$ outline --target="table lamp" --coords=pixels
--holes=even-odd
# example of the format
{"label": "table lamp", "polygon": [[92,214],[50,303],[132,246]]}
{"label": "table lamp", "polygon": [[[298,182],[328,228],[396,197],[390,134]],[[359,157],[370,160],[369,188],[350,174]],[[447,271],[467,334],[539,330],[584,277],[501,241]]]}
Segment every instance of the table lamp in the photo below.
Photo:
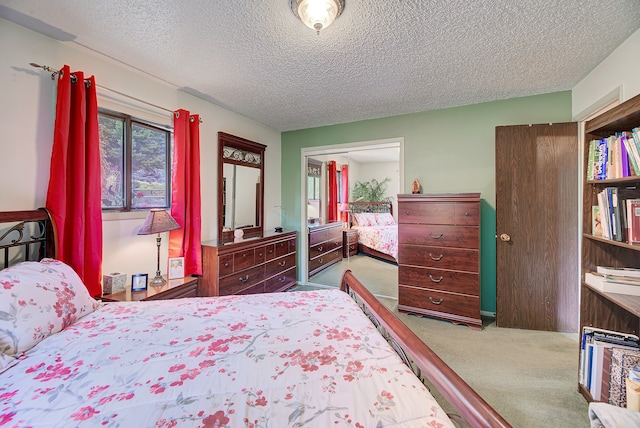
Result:
{"label": "table lamp", "polygon": [[157,233],[157,267],[156,276],[150,281],[149,285],[154,286],[158,286],[166,284],[166,280],[162,277],[160,269],[160,254],[161,238],[160,233],[178,229],[181,227],[165,209],[151,209],[146,218],[143,224],[139,230],[137,235],[145,235]]}

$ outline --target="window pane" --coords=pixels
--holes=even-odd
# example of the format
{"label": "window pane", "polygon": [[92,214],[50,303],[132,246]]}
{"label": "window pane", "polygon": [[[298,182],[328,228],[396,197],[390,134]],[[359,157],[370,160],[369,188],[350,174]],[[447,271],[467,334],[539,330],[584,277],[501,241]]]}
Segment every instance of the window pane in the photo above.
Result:
{"label": "window pane", "polygon": [[124,203],[124,120],[103,115],[99,115],[99,135],[100,141],[102,192],[102,209],[123,209]]}
{"label": "window pane", "polygon": [[133,123],[131,127],[132,131],[132,158],[131,163],[132,185],[132,200],[131,205],[133,209],[141,208],[168,207],[168,200],[167,177],[168,173],[167,156],[170,133],[139,124]]}

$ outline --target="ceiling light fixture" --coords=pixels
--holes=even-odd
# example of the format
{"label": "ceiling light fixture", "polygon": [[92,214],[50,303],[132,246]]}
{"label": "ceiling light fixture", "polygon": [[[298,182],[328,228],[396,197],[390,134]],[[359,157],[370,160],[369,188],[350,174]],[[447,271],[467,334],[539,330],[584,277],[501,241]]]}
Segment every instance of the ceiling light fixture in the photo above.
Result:
{"label": "ceiling light fixture", "polygon": [[342,13],[345,4],[345,0],[291,0],[291,7],[294,14],[297,17],[307,26],[312,29],[316,30],[317,34],[323,29],[327,27]]}

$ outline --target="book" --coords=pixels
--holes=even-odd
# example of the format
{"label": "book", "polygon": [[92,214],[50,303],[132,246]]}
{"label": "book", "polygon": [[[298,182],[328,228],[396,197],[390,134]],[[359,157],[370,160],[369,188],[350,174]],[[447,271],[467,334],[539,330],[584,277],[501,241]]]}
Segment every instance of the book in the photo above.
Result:
{"label": "book", "polygon": [[610,209],[612,237],[615,241],[622,241],[621,223],[620,216],[620,212],[618,198],[618,187],[607,187],[606,189],[608,193]]}
{"label": "book", "polygon": [[596,271],[598,273],[604,275],[631,277],[640,278],[640,268],[622,267],[613,267],[597,266]]}
{"label": "book", "polygon": [[629,374],[630,368],[640,362],[640,350],[637,350],[614,347],[611,354],[610,374],[609,385],[609,404],[615,405],[621,407],[626,407],[627,402],[626,397],[626,380]]}
{"label": "book", "polygon": [[605,139],[601,139],[596,141],[595,148],[594,178],[598,180],[603,180],[607,178],[607,159],[608,155],[607,140]]}
{"label": "book", "polygon": [[592,232],[593,236],[601,237],[603,236],[603,232],[600,211],[600,209],[598,205],[594,205],[596,206],[592,206]]}
{"label": "book", "polygon": [[636,285],[607,280],[605,276],[590,272],[585,272],[585,283],[596,290],[607,293],[625,294],[626,295],[640,296],[640,283]]}
{"label": "book", "polygon": [[628,231],[627,238],[628,243],[633,244],[640,244],[640,199],[627,199],[626,204],[628,205],[627,210],[627,223]]}
{"label": "book", "polygon": [[589,143],[587,162],[587,166],[586,179],[589,180],[593,180],[594,178],[595,151],[596,140],[591,140]]}
{"label": "book", "polygon": [[603,192],[599,192],[597,196],[600,216],[601,220],[603,233],[602,237],[607,239],[611,239],[610,218],[608,204],[606,200],[607,196],[605,191],[601,191]]}

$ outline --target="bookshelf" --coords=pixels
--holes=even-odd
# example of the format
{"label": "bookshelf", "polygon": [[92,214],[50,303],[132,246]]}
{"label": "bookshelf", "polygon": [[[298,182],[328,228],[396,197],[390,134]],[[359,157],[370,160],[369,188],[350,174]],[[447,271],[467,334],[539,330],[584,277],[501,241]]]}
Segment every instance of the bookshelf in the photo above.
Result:
{"label": "bookshelf", "polygon": [[[640,127],[640,94],[610,110],[590,120],[585,124],[584,153],[584,175],[582,217],[583,237],[581,257],[582,261],[580,304],[580,332],[584,326],[595,327],[638,335],[640,331],[640,297],[601,292],[592,288],[584,283],[584,273],[596,270],[597,266],[632,267],[640,267],[640,245],[633,245],[623,242],[619,242],[592,235],[592,216],[591,209],[593,205],[598,205],[597,196],[605,187],[614,187],[623,188],[634,197],[640,198],[640,176],[603,180],[586,180],[589,144],[591,140],[609,137],[617,132],[630,131],[636,127]],[[589,401],[593,400],[587,389],[578,383],[578,391]]]}

